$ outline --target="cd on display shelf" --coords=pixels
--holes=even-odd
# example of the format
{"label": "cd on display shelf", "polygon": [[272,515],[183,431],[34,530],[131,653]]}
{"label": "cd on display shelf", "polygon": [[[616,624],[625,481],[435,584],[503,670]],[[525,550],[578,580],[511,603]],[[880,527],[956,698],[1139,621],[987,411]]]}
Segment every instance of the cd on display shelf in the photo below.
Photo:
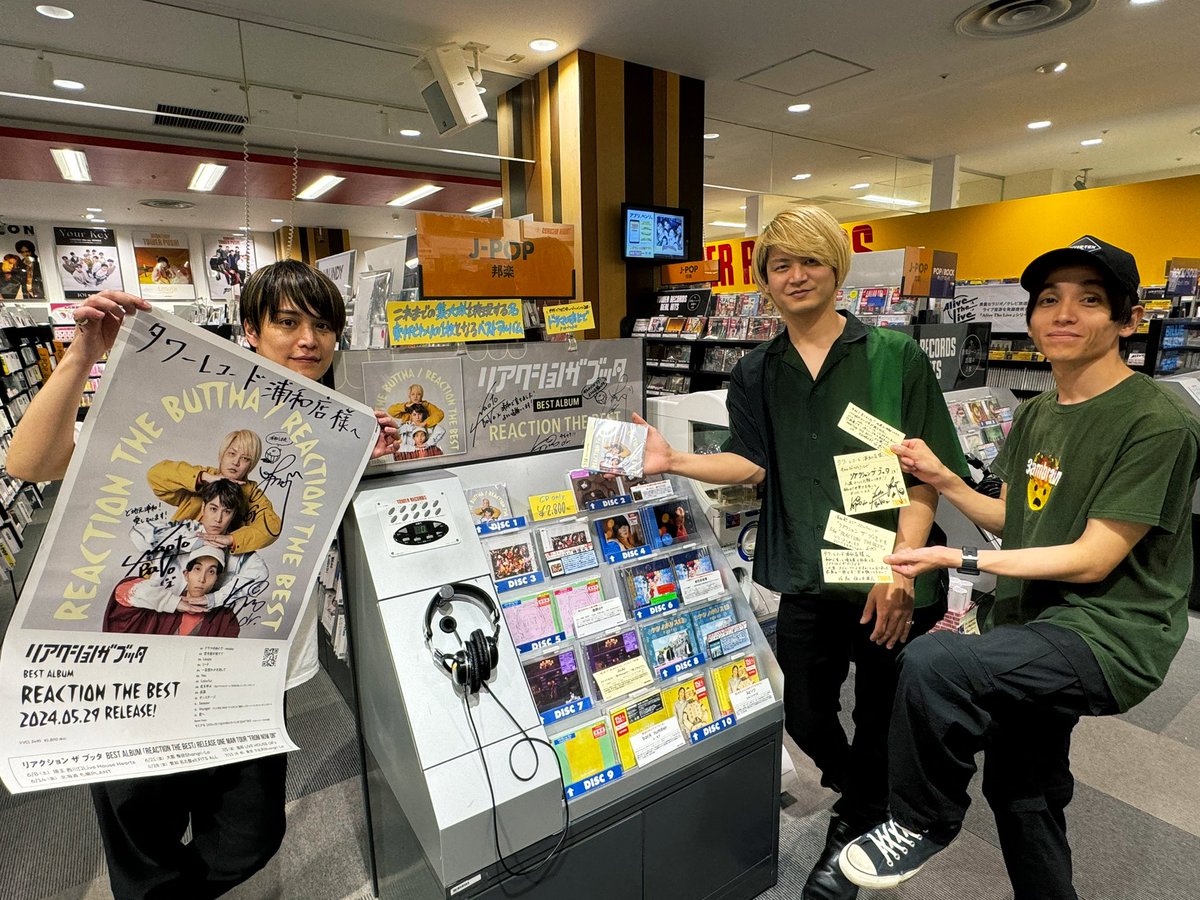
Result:
{"label": "cd on display shelf", "polygon": [[672,712],[666,705],[660,692],[657,691],[631,700],[623,705],[615,707],[610,714],[613,733],[622,765],[626,772],[639,766],[639,759],[633,743],[639,734],[664,722],[676,731],[678,746],[686,746],[679,731],[679,726]]}
{"label": "cd on display shelf", "polygon": [[646,535],[642,519],[638,511],[634,510],[627,513],[617,513],[600,517],[593,522],[599,541],[602,554],[607,562],[612,563],[647,555],[651,552],[652,547]]}
{"label": "cd on display shelf", "polygon": [[589,524],[584,518],[540,527],[538,532],[547,571],[552,578],[596,568],[599,563],[592,539]]}
{"label": "cd on display shelf", "polygon": [[674,569],[669,558],[663,557],[627,566],[616,571],[630,608],[637,619],[675,609],[679,604]]}
{"label": "cd on display shelf", "polygon": [[557,616],[552,595],[549,590],[501,602],[501,610],[510,635],[519,654],[565,640],[566,636]]}
{"label": "cd on display shelf", "polygon": [[641,629],[643,643],[659,678],[664,681],[682,672],[698,667],[704,663],[704,656],[698,649],[690,614],[672,614],[643,625]]}
{"label": "cd on display shelf", "polygon": [[620,778],[623,772],[611,734],[607,718],[602,718],[552,737],[551,743],[558,757],[564,780],[566,796],[572,798]]}
{"label": "cd on display shelf", "polygon": [[693,743],[698,742],[697,733],[713,722],[712,712],[709,704],[707,682],[703,675],[695,675],[668,687],[661,692],[664,703],[675,717],[682,733]]}
{"label": "cd on display shelf", "polygon": [[635,628],[629,627],[584,645],[589,671],[600,698],[608,701],[652,684],[654,679],[641,653],[638,635]]}
{"label": "cd on display shelf", "polygon": [[626,488],[626,481],[620,476],[593,472],[585,469],[580,469],[569,472],[570,483],[580,509],[597,510],[629,503],[633,500]]}
{"label": "cd on display shelf", "polygon": [[625,609],[619,597],[605,598],[600,577],[594,577],[587,580],[553,586],[554,598],[562,627],[567,634],[582,638],[598,634],[622,624],[626,618]]}
{"label": "cd on display shelf", "polygon": [[557,650],[543,657],[523,663],[523,670],[536,708],[544,725],[549,725],[592,708],[592,702],[582,682],[577,647],[571,646],[565,649]]}
{"label": "cd on display shelf", "polygon": [[538,566],[537,556],[531,536],[527,532],[493,539],[485,544],[495,585],[498,592],[503,592],[540,583],[545,579]]}
{"label": "cd on display shelf", "polygon": [[658,547],[668,547],[686,540],[697,531],[688,500],[674,500],[673,501],[652,506],[645,511],[647,525],[653,524],[653,528],[648,528]]}

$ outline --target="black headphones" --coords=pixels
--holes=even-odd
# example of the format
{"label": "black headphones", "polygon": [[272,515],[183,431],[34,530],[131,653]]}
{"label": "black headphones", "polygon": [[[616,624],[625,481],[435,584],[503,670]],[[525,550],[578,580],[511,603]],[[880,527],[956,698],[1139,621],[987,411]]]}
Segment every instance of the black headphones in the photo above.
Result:
{"label": "black headphones", "polygon": [[[474,585],[454,583],[441,586],[427,606],[424,618],[424,640],[435,661],[450,673],[456,685],[463,687],[468,694],[476,694],[495,671],[499,658],[498,643],[500,632],[501,612],[492,597]],[[432,624],[435,611],[444,611],[453,600],[463,600],[475,603],[485,609],[491,617],[493,632],[489,638],[481,629],[475,629],[465,641],[459,638],[463,648],[450,656],[432,646]],[[448,612],[443,614],[439,627],[443,632],[457,634],[457,622]]]}

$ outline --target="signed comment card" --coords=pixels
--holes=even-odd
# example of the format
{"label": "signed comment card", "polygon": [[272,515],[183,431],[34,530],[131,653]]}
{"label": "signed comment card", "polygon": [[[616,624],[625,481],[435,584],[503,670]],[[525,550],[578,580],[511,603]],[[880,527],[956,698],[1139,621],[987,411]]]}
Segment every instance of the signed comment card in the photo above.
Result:
{"label": "signed comment card", "polygon": [[821,553],[824,581],[831,584],[838,583],[868,584],[893,583],[893,574],[891,568],[882,562],[880,558],[870,551],[858,550],[842,550],[822,549]]}
{"label": "signed comment card", "polygon": [[864,452],[834,456],[834,461],[841,491],[844,511],[849,515],[859,515],[879,510],[907,506],[909,501],[898,456],[886,451],[873,450]]}
{"label": "signed comment card", "polygon": [[842,514],[834,510],[830,510],[824,535],[824,540],[845,549],[869,552],[880,559],[894,550],[896,534],[888,530]]}
{"label": "signed comment card", "polygon": [[893,445],[901,442],[904,438],[904,433],[853,404],[849,403],[838,423],[839,428],[877,450],[887,450]]}

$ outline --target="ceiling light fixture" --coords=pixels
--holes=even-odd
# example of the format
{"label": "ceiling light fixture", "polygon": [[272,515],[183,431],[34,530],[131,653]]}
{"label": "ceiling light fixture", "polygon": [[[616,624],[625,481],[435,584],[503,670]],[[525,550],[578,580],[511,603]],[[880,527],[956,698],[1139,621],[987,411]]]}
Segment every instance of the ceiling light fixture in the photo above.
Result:
{"label": "ceiling light fixture", "polygon": [[745,222],[734,222],[719,220],[714,220],[709,222],[709,225],[718,227],[737,228],[745,228]]}
{"label": "ceiling light fixture", "polygon": [[812,173],[799,173],[792,176],[792,180],[799,181],[810,179],[812,177]]}
{"label": "ceiling light fixture", "polygon": [[1034,70],[1038,74],[1060,74],[1068,68],[1068,64],[1064,61],[1047,63],[1039,66]]}
{"label": "ceiling light fixture", "polygon": [[198,165],[188,186],[188,190],[203,192],[212,191],[223,176],[227,169],[225,165],[214,164],[205,162]]}
{"label": "ceiling light fixture", "polygon": [[487,93],[486,87],[482,85],[476,85],[477,94],[482,95]]}
{"label": "ceiling light fixture", "polygon": [[1031,130],[1041,130],[1050,127],[1053,123],[1049,120],[1039,120],[1027,124],[1027,128]]}
{"label": "ceiling light fixture", "polygon": [[1153,3],[1158,2],[1158,0],[1130,0],[1130,5],[1149,5]]}
{"label": "ceiling light fixture", "polygon": [[419,264],[419,258],[415,257],[408,259],[405,263],[405,267],[409,269],[415,269]]}
{"label": "ceiling light fixture", "polygon": [[93,214],[89,213],[84,215],[84,218],[88,220],[92,220],[96,218],[97,217]]}
{"label": "ceiling light fixture", "polygon": [[849,186],[849,190],[859,190],[868,188],[871,184],[868,182],[862,182]]}
{"label": "ceiling light fixture", "polygon": [[105,224],[107,219],[94,219],[89,223],[94,225],[97,224]]}
{"label": "ceiling light fixture", "polygon": [[717,132],[709,132],[703,134],[703,139],[708,140],[713,140],[719,138],[720,134]]}
{"label": "ceiling light fixture", "polygon": [[87,159],[84,152],[72,149],[55,148],[50,151],[63,179],[68,181],[91,182],[90,172]]}
{"label": "ceiling light fixture", "polygon": [[46,17],[59,20],[69,20],[74,18],[74,13],[70,10],[62,7],[51,5],[38,5],[34,8],[36,12]]}
{"label": "ceiling light fixture", "polygon": [[882,195],[868,194],[860,197],[858,199],[904,207],[916,207],[921,205],[921,202],[907,199],[888,197]]}
{"label": "ceiling light fixture", "polygon": [[344,177],[332,175],[323,175],[307,187],[302,191],[296,195],[297,199],[306,200],[310,200],[318,198],[345,180]]}
{"label": "ceiling light fixture", "polygon": [[104,210],[101,208],[93,208],[89,207],[85,209],[87,212],[96,213],[102,212]]}
{"label": "ceiling light fixture", "polygon": [[246,226],[239,226],[238,225],[237,230],[244,232],[248,232],[251,230],[250,227]]}
{"label": "ceiling light fixture", "polygon": [[709,183],[703,183],[701,187],[712,189],[732,191],[748,195],[759,195],[768,193],[769,192],[752,189]]}
{"label": "ceiling light fixture", "polygon": [[1104,143],[1102,138],[1083,139],[1080,143],[1081,146],[1095,146]]}
{"label": "ceiling light fixture", "polygon": [[440,186],[431,184],[426,184],[410,191],[388,202],[388,206],[400,207],[408,205],[418,200],[438,192],[444,189]]}
{"label": "ceiling light fixture", "polygon": [[528,47],[537,52],[550,52],[558,48],[559,45],[557,41],[547,38],[540,38],[529,42]]}
{"label": "ceiling light fixture", "polygon": [[270,220],[272,224],[283,224],[285,219],[280,218],[273,218]]}
{"label": "ceiling light fixture", "polygon": [[797,103],[788,106],[786,111],[793,113],[803,113],[811,110],[811,104],[807,103]]}
{"label": "ceiling light fixture", "polygon": [[407,128],[399,130],[399,135],[405,137],[413,138],[421,136],[421,131],[416,129]]}
{"label": "ceiling light fixture", "polygon": [[479,213],[489,211],[498,208],[503,205],[503,197],[477,204],[467,209],[467,213]]}
{"label": "ceiling light fixture", "polygon": [[83,91],[86,87],[84,83],[75,80],[55,78],[51,82],[53,87],[64,90],[75,91]]}

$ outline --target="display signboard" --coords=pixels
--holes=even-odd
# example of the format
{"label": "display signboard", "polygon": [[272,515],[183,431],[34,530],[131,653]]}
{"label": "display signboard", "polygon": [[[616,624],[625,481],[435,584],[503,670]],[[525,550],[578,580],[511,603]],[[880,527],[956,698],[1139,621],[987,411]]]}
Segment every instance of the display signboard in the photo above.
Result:
{"label": "display signboard", "polygon": [[921,247],[906,247],[904,253],[901,288],[901,293],[903,297],[948,299],[954,297],[957,263],[957,254],[949,251],[939,251]]}
{"label": "display signboard", "polygon": [[596,327],[591,303],[586,301],[579,303],[561,304],[543,307],[543,315],[546,335],[571,333]]}
{"label": "display signboard", "polygon": [[954,298],[943,304],[941,312],[944,321],[952,323],[990,322],[992,333],[1026,333],[1028,327],[1024,316],[1030,294],[1015,280],[1010,281],[964,282],[957,284]]}
{"label": "display signboard", "polygon": [[989,344],[991,327],[988,323],[957,324],[927,324],[895,328],[912,336],[927,355],[942,392],[985,386],[987,375],[987,349]]}
{"label": "display signboard", "polygon": [[694,261],[666,264],[661,267],[660,283],[664,285],[697,283],[717,281],[719,277],[719,269],[718,260],[711,258]]}
{"label": "display signboard", "polygon": [[[339,390],[393,416],[401,427],[400,448],[393,456],[373,461],[368,470],[398,470],[436,464],[445,465],[544,452],[582,445],[589,415],[629,420],[633,412],[641,413],[644,393],[642,346],[639,339],[577,341],[576,345],[548,342],[424,352],[370,350],[342,352],[335,364],[334,379]],[[453,460],[430,459],[453,455]]]}
{"label": "display signboard", "polygon": [[709,315],[712,291],[708,289],[698,289],[693,291],[665,290],[655,295],[656,311],[657,315],[693,317]]}
{"label": "display signboard", "polygon": [[473,341],[507,341],[524,339],[524,327],[520,302],[516,300],[439,300],[435,301],[391,301],[386,304],[388,339],[391,346],[397,347]]}
{"label": "display signboard", "polygon": [[[296,749],[285,731],[283,696],[291,641],[305,638],[302,615],[321,565],[375,442],[376,417],[364,406],[176,317],[141,310],[124,321],[0,651],[0,778],[12,792],[202,768]],[[217,467],[231,446],[256,461]]]}
{"label": "display signboard", "polygon": [[750,292],[758,290],[751,273],[755,238],[736,238],[736,239],[706,242],[705,247],[706,259],[715,260],[718,267],[718,277],[712,289],[714,293],[727,293]]}
{"label": "display signboard", "polygon": [[420,212],[416,216],[418,255],[421,272],[422,295],[426,298],[505,298],[574,297],[574,225]]}

